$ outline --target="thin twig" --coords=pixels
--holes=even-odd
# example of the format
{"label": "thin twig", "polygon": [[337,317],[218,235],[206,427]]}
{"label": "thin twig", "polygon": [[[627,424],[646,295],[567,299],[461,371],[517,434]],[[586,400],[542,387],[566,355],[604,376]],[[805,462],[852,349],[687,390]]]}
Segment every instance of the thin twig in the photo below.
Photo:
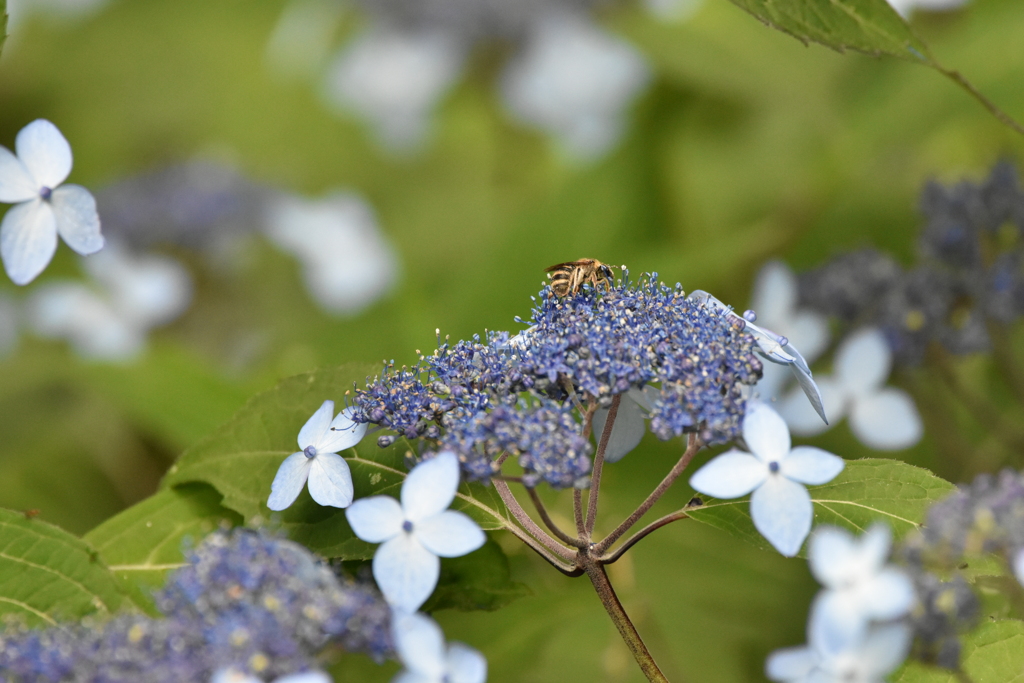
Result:
{"label": "thin twig", "polygon": [[678,520],[691,518],[684,509],[665,516],[651,523],[633,535],[626,541],[614,552],[609,555],[600,556],[598,559],[604,565],[615,563],[627,551],[634,545],[652,532],[670,523]]}
{"label": "thin twig", "polygon": [[588,537],[592,534],[595,525],[600,491],[600,486],[606,449],[610,439],[621,401],[622,394],[616,394],[613,398],[607,414],[605,424],[599,442],[593,465],[590,488],[588,494],[588,503],[586,519],[586,530]]}
{"label": "thin twig", "polygon": [[560,540],[573,547],[580,548],[585,547],[588,543],[578,538],[573,538],[566,533],[552,520],[539,496],[533,488],[526,488],[527,492],[533,502],[535,507],[543,522],[554,535]]}
{"label": "thin twig", "polygon": [[573,490],[573,500],[574,518],[575,524],[579,538],[584,539],[586,538],[586,531],[583,513],[582,498],[582,491],[578,488]]}
{"label": "thin twig", "polygon": [[594,546],[593,553],[597,556],[603,555],[609,547],[631,528],[662,496],[687,467],[702,445],[696,434],[690,433],[688,441],[688,447],[679,460],[658,486],[636,510],[603,540]]}
{"label": "thin twig", "polygon": [[577,577],[583,574],[584,570],[572,564],[563,563],[527,533],[514,525],[509,525],[504,527],[512,533],[551,565],[565,575],[571,577]]}
{"label": "thin twig", "polygon": [[561,545],[540,528],[525,511],[511,492],[507,483],[496,479],[493,484],[507,509],[526,531],[550,551],[567,562],[572,562],[575,556],[569,549]]}

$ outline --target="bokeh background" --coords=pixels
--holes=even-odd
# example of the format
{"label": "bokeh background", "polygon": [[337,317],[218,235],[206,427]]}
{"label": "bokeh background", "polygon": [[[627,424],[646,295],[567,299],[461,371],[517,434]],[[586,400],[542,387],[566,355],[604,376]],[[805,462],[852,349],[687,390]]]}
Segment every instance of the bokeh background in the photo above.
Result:
{"label": "bokeh background", "polygon": [[[916,204],[925,180],[982,179],[997,160],[1021,161],[1024,141],[941,75],[914,64],[810,47],[764,26],[725,0],[710,0],[658,14],[636,3],[610,3],[583,10],[590,20],[642,56],[636,91],[624,102],[621,137],[599,152],[579,155],[510,111],[501,92],[502,74],[524,46],[514,33],[476,41],[414,144],[387,144],[362,116],[339,108],[324,83],[330,62],[370,25],[372,12],[320,2],[317,37],[282,37],[282,18],[300,10],[280,0],[113,0],[106,4],[19,0],[0,62],[0,144],[10,147],[19,128],[40,116],[56,123],[74,147],[73,181],[94,190],[108,234],[184,267],[191,283],[179,316],[147,330],[144,345],[127,354],[91,354],[34,326],[34,293],[68,279],[96,288],[95,277],[65,245],[40,280],[22,289],[1,280],[5,350],[0,362],[0,506],[39,511],[39,517],[79,534],[151,493],[175,456],[280,378],[319,367],[357,361],[373,373],[384,359],[408,364],[437,345],[435,329],[458,340],[486,330],[518,330],[551,263],[589,256],[704,290],[743,310],[760,266],[774,257],[803,272],[847,250],[871,245],[911,264],[921,220]],[[690,522],[663,529],[611,569],[623,600],[671,680],[758,681],[769,650],[803,642],[804,618],[815,587],[802,560],[784,560]],[[587,583],[559,576],[509,539],[499,539],[511,559],[513,576],[533,592],[498,612],[438,613],[447,634],[482,650],[491,662],[491,681],[643,680]],[[1018,0],[974,0],[953,11],[912,13],[913,26],[943,60],[1016,118],[1024,118],[1024,10]],[[339,246],[372,243],[375,256],[344,263],[364,281],[380,274],[380,285],[353,304],[325,305],[308,282],[319,240],[290,250],[272,208],[296,204],[301,226],[332,197],[364,223]],[[649,435],[639,449],[607,472],[604,505],[608,528],[640,502],[678,454]],[[974,474],[970,463],[948,461],[934,436],[895,456],[957,481]],[[810,441],[850,459],[876,455],[851,436],[845,424]],[[351,657],[335,666],[337,680],[387,680],[392,671]],[[683,483],[658,508],[672,510],[692,495]],[[565,515],[565,497],[551,496]]]}

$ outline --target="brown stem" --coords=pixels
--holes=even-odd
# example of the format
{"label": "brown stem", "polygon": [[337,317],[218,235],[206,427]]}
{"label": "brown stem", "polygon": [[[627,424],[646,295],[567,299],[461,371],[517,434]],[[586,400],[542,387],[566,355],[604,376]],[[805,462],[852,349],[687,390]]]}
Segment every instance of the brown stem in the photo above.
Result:
{"label": "brown stem", "polygon": [[636,510],[603,540],[595,545],[593,551],[595,555],[600,556],[636,523],[662,496],[687,467],[702,445],[696,434],[690,433],[688,441],[688,447],[680,459],[658,486]]}
{"label": "brown stem", "polygon": [[570,546],[577,548],[585,547],[586,543],[578,538],[573,538],[559,528],[550,517],[542,501],[539,496],[533,488],[526,488],[527,492],[533,502],[535,507],[543,522],[554,535],[560,540]]}
{"label": "brown stem", "polygon": [[503,528],[505,528],[522,541],[556,569],[567,576],[572,577],[576,577],[582,575],[583,569],[562,562],[548,551],[544,546],[539,543],[527,533],[514,525],[509,525]]}
{"label": "brown stem", "polygon": [[512,515],[528,533],[554,554],[567,562],[571,562],[575,556],[568,549],[561,545],[540,528],[525,511],[511,492],[507,483],[499,480],[493,480],[493,485],[507,508]]}
{"label": "brown stem", "polygon": [[586,530],[588,537],[592,534],[595,525],[600,491],[600,486],[605,454],[621,402],[621,394],[616,394],[612,400],[598,446],[594,461],[590,487],[588,495],[588,503],[586,519]]}
{"label": "brown stem", "polygon": [[614,590],[602,565],[596,560],[581,553],[582,567],[590,579],[601,601],[624,641],[648,680],[654,682],[668,683],[668,679],[660,670],[625,611]]}
{"label": "brown stem", "polygon": [[626,541],[613,553],[601,556],[598,558],[601,563],[606,565],[614,563],[634,545],[652,532],[668,524],[678,520],[689,519],[689,516],[685,510],[681,510],[665,516],[649,524],[632,536]]}

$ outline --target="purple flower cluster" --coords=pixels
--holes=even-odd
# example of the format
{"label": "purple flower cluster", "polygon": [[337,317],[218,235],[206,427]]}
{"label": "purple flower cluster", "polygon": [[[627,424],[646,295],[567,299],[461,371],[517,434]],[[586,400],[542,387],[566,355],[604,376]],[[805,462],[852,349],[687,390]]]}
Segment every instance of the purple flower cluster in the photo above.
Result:
{"label": "purple flower cluster", "polygon": [[989,324],[1006,325],[1024,316],[1024,197],[1013,166],[1004,162],[997,165],[988,178],[980,183],[963,182],[948,188],[932,181],[923,189],[920,207],[926,221],[919,240],[920,263],[906,271],[890,258],[870,249],[848,253],[800,277],[800,298],[806,306],[837,317],[847,323],[877,326],[885,332],[899,363],[918,364],[930,344],[937,343],[954,355],[988,351],[991,345]]}
{"label": "purple flower cluster", "polygon": [[[355,393],[353,419],[385,427],[400,437],[429,440],[423,451],[450,448],[459,454],[464,472],[471,480],[486,480],[498,471],[496,460],[504,454],[515,457],[526,472],[528,485],[544,481],[556,487],[586,486],[591,447],[585,438],[578,402],[607,407],[614,396],[649,385],[658,387],[650,407],[651,429],[662,440],[697,431],[707,443],[724,443],[738,436],[747,403],[742,388],[759,380],[762,364],[754,354],[755,342],[742,319],[700,301],[688,300],[680,287],[665,287],[654,273],[631,285],[626,274],[622,283],[601,294],[586,286],[579,293],[559,298],[546,288],[537,296],[531,318],[527,329],[512,338],[505,332],[455,343],[439,343],[439,349],[412,368],[396,369],[393,364]],[[377,442],[388,446],[395,438],[385,434]]]}
{"label": "purple flower cluster", "polygon": [[189,565],[173,573],[155,601],[164,618],[124,615],[105,622],[89,622],[34,631],[17,629],[0,636],[0,683],[74,682],[79,683],[170,683],[211,680],[215,672],[228,667],[266,679],[316,668],[316,655],[331,645],[382,659],[392,654],[389,608],[375,589],[340,579],[301,545],[258,531],[215,532],[189,554]]}

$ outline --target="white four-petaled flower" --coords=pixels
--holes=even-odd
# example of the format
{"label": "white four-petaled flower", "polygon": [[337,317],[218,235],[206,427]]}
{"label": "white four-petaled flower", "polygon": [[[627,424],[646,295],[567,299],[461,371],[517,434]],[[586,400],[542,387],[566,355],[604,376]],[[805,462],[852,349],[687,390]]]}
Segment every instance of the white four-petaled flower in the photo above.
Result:
{"label": "white four-petaled flower", "polygon": [[412,469],[401,487],[401,503],[388,496],[375,496],[358,500],[347,509],[346,516],[355,535],[370,543],[381,543],[374,556],[372,564],[373,575],[386,600],[397,610],[410,613],[419,608],[433,592],[439,578],[440,566],[439,557],[456,557],[464,555],[482,546],[486,539],[479,527],[465,514],[447,509],[455,497],[459,483],[459,465],[457,456],[449,451],[443,451],[435,457],[421,463]]}
{"label": "white four-petaled flower", "polygon": [[355,446],[366,433],[367,425],[356,423],[351,419],[352,408],[348,408],[334,417],[334,402],[327,399],[299,431],[298,444],[301,450],[289,456],[281,465],[274,479],[267,505],[269,509],[277,511],[286,509],[296,500],[307,480],[311,497],[320,505],[342,508],[348,507],[352,502],[354,491],[349,466],[337,452]]}
{"label": "white four-petaled flower", "polygon": [[809,630],[814,641],[824,644],[854,642],[863,638],[871,621],[888,621],[901,617],[910,611],[914,601],[913,586],[908,576],[898,568],[886,564],[891,544],[891,531],[885,524],[875,524],[856,540],[848,531],[834,527],[819,527],[812,536],[809,545],[809,560],[811,571],[824,588],[817,596],[812,607]]}
{"label": "white four-petaled flower", "polygon": [[[210,683],[263,683],[262,679],[233,668],[227,668],[216,671]],[[331,683],[332,679],[323,672],[314,670],[301,673],[291,674],[276,678],[272,683]]]}
{"label": "white four-petaled flower", "polygon": [[393,679],[391,683],[485,683],[487,675],[487,661],[479,652],[461,643],[454,642],[446,646],[443,633],[435,622],[422,614],[395,614],[393,630],[397,655],[406,668]]}
{"label": "white four-petaled flower", "polygon": [[912,634],[909,626],[903,622],[874,626],[863,638],[832,643],[830,648],[811,640],[809,646],[782,649],[772,653],[766,663],[766,675],[770,680],[788,683],[884,683],[885,676],[897,668],[908,655]]}
{"label": "white four-petaled flower", "polygon": [[750,401],[741,432],[751,453],[733,449],[714,458],[697,471],[690,480],[691,486],[699,492],[718,498],[735,498],[751,493],[750,512],[755,527],[782,555],[795,556],[810,530],[813,514],[812,502],[804,484],[819,485],[828,482],[842,471],[845,463],[840,457],[814,447],[800,446],[792,449],[789,431],[783,419],[763,402]]}
{"label": "white four-petaled flower", "polygon": [[40,119],[29,124],[18,133],[15,143],[16,155],[0,145],[0,202],[16,204],[6,213],[0,226],[0,255],[10,279],[20,286],[31,282],[48,264],[56,251],[58,233],[74,251],[84,255],[98,251],[104,244],[94,198],[85,188],[77,185],[61,185],[72,169],[72,153],[68,142],[52,122]]}

